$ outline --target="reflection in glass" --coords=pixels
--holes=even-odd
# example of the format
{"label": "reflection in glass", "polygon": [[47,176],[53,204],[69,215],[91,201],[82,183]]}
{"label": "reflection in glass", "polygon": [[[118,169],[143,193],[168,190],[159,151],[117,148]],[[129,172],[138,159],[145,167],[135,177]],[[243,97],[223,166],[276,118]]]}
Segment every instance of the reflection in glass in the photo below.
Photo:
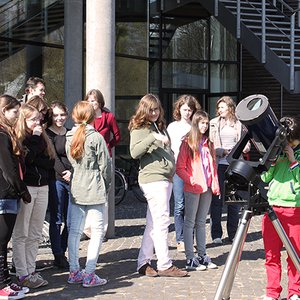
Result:
{"label": "reflection in glass", "polygon": [[211,92],[236,92],[238,88],[237,86],[238,80],[238,69],[236,64],[220,64],[212,63],[211,66],[211,82],[210,86]]}
{"label": "reflection in glass", "polygon": [[208,89],[208,65],[203,63],[181,62],[163,62],[163,87],[168,88],[176,88],[197,89]]}

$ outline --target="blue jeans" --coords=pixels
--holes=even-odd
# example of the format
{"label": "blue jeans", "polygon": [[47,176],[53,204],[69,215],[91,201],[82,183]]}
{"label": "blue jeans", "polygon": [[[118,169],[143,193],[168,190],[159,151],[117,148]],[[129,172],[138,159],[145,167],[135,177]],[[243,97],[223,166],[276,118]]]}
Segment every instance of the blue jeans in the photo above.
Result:
{"label": "blue jeans", "polygon": [[184,183],[183,181],[176,173],[173,178],[173,186],[174,206],[174,221],[176,237],[176,242],[178,243],[183,241],[183,237],[184,217],[184,210],[185,206],[184,199],[184,193],[183,191]]}
{"label": "blue jeans", "polygon": [[[71,197],[70,192],[70,188],[69,183],[57,180],[52,180],[49,184],[49,205],[50,219],[49,234],[51,243],[52,253],[56,255],[64,254],[67,248],[68,234],[68,209]],[[61,232],[61,227],[64,222],[64,227]]]}
{"label": "blue jeans", "polygon": [[188,192],[185,192],[185,210],[184,231],[185,253],[187,259],[192,259],[194,256],[194,249],[193,244],[194,236],[193,234],[195,229],[195,233],[197,248],[198,256],[203,256],[206,252],[206,220],[209,210],[211,202],[212,196],[212,192],[210,188],[204,193],[200,194],[196,194]]}
{"label": "blue jeans", "polygon": [[72,203],[70,206],[70,224],[68,242],[68,247],[70,271],[75,271],[80,270],[79,257],[79,252],[80,238],[84,228],[86,218],[88,218],[91,225],[91,235],[88,247],[87,254],[87,258],[86,262],[85,271],[87,274],[94,273],[104,235],[104,214],[105,204],[91,205],[80,205]]}
{"label": "blue jeans", "polygon": [[[223,205],[224,182],[225,180],[225,172],[228,167],[227,165],[219,164],[218,167],[218,176],[221,194],[220,196],[213,195],[210,212],[211,222],[211,236],[213,240],[217,238],[222,238],[223,233],[222,228],[221,222]],[[227,205],[227,231],[229,239],[233,240],[237,230],[239,221],[239,217],[240,205],[234,205]]]}

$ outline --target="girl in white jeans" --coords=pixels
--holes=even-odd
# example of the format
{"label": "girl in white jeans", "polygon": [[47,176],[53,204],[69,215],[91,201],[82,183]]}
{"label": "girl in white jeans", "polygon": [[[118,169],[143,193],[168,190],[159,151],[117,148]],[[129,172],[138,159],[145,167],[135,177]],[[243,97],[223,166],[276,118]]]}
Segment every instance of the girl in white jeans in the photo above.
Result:
{"label": "girl in white jeans", "polygon": [[[140,101],[134,116],[131,118],[129,126],[130,134],[130,150],[131,154],[134,159],[140,159],[139,183],[144,193],[148,203],[146,222],[146,226],[141,247],[139,253],[137,266],[138,272],[142,275],[153,277],[160,276],[179,277],[186,276],[187,272],[181,270],[174,266],[169,256],[168,245],[168,227],[170,223],[169,216],[169,204],[172,188],[172,180],[175,170],[175,159],[170,147],[170,140],[166,130],[162,107],[158,98],[151,94],[146,94]],[[150,265],[154,254],[154,249],[157,257],[157,271]]]}

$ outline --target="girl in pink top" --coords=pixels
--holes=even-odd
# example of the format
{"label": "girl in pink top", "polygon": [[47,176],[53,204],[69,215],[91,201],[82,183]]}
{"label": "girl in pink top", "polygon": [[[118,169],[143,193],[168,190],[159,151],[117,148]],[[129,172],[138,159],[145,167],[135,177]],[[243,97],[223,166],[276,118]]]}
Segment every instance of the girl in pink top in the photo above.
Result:
{"label": "girl in pink top", "polygon": [[[209,122],[209,118],[207,113],[203,111],[196,111],[192,119],[192,124],[190,132],[186,136],[185,140],[182,142],[177,160],[176,169],[176,173],[181,177],[184,182],[185,208],[184,228],[183,230],[186,259],[186,270],[198,270],[215,269],[217,267],[206,253],[206,219],[211,204],[212,194],[218,195],[220,193],[216,166],[215,153],[213,145],[209,140],[206,134],[208,130]],[[194,255],[193,242],[193,232],[195,233],[197,248],[197,256]]]}

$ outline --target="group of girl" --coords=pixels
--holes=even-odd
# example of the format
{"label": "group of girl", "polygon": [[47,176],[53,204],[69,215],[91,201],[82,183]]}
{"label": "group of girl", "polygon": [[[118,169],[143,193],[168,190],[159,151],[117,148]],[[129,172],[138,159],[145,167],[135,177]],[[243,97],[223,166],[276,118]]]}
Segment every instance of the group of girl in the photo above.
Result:
{"label": "group of girl", "polygon": [[[140,274],[152,277],[160,276],[179,277],[187,276],[187,272],[179,269],[173,264],[168,251],[169,202],[173,185],[175,205],[174,218],[175,222],[176,240],[179,246],[183,245],[186,257],[186,270],[202,270],[217,268],[206,253],[206,236],[205,227],[207,215],[211,206],[211,215],[215,214],[212,221],[212,237],[215,244],[221,244],[222,231],[221,226],[222,200],[220,196],[228,163],[226,157],[239,140],[244,129],[233,113],[235,106],[232,99],[226,96],[219,99],[217,103],[217,117],[210,121],[207,112],[200,110],[195,98],[189,95],[182,95],[175,104],[174,116],[175,122],[171,123],[166,130],[163,110],[159,99],[154,94],[147,94],[141,99],[129,124],[130,136],[130,152],[132,157],[140,160],[139,182],[148,202],[146,225],[138,258],[137,269]],[[300,224],[299,220],[300,208],[300,117],[287,117],[280,120],[287,131],[286,138],[287,142],[282,153],[267,172],[261,175],[263,181],[269,183],[268,197],[286,233],[291,240],[298,255],[300,255]],[[266,213],[264,217],[262,230],[266,256],[267,283],[265,300],[279,299],[282,288],[280,283],[282,270],[280,256],[283,245]],[[300,275],[289,256],[288,260],[288,300],[300,300]],[[232,243],[238,224],[238,208],[228,208],[230,215],[227,224],[228,237]],[[150,265],[155,251],[157,258],[157,269]],[[246,154],[250,149],[251,145],[249,142],[242,151]],[[193,244],[195,236],[197,253],[195,256]]]}
{"label": "group of girl", "polygon": [[[158,98],[152,94],[147,94],[140,101],[134,115],[131,119],[129,126],[130,133],[130,152],[133,158],[140,159],[139,183],[147,199],[148,206],[147,210],[146,225],[141,247],[139,252],[137,269],[140,274],[148,276],[157,276],[180,277],[186,276],[187,272],[179,269],[173,265],[168,252],[168,227],[170,223],[169,216],[170,210],[169,203],[174,179],[175,218],[180,222],[179,227],[175,222],[176,240],[184,242],[187,270],[203,270],[217,267],[206,254],[205,229],[206,218],[210,207],[212,194],[219,195],[219,187],[217,175],[215,152],[213,145],[209,140],[207,135],[209,124],[208,114],[201,109],[196,99],[189,95],[182,95],[175,104],[174,116],[176,121],[170,124],[166,130],[163,108]],[[157,270],[151,266],[151,260],[155,251],[157,258]],[[193,243],[194,231],[197,245],[197,254],[195,257]],[[184,216],[180,207],[183,196],[185,199]],[[183,238],[181,231],[183,226]]]}
{"label": "group of girl", "polygon": [[[8,95],[1,95],[0,100],[0,136],[2,148],[0,158],[0,222],[1,226],[0,241],[0,299],[23,299],[30,288],[38,288],[48,284],[41,274],[36,272],[36,260],[49,198],[50,226],[49,233],[55,266],[70,269],[68,283],[82,284],[85,288],[106,284],[106,280],[99,277],[94,273],[107,221],[106,203],[111,179],[111,159],[108,144],[112,148],[118,141],[120,137],[116,122],[112,114],[104,108],[104,100],[100,91],[94,89],[88,93],[86,101],[80,101],[74,106],[72,115],[75,125],[70,131],[65,128],[68,112],[66,106],[59,102],[54,102],[48,107],[41,94],[33,94],[38,84],[42,85],[44,91],[44,82],[37,78],[31,78],[32,87],[28,88],[28,95],[25,104]],[[79,265],[79,242],[87,216],[90,221],[91,238],[88,249],[86,266],[84,272]],[[12,237],[13,263],[16,270],[17,283],[13,283],[9,274],[7,261],[8,243]],[[115,132],[112,142],[109,132],[104,138],[97,130],[104,127]],[[91,102],[90,98],[99,103],[97,108]],[[69,262],[64,254],[68,246]],[[97,95],[102,97],[97,101]]]}

